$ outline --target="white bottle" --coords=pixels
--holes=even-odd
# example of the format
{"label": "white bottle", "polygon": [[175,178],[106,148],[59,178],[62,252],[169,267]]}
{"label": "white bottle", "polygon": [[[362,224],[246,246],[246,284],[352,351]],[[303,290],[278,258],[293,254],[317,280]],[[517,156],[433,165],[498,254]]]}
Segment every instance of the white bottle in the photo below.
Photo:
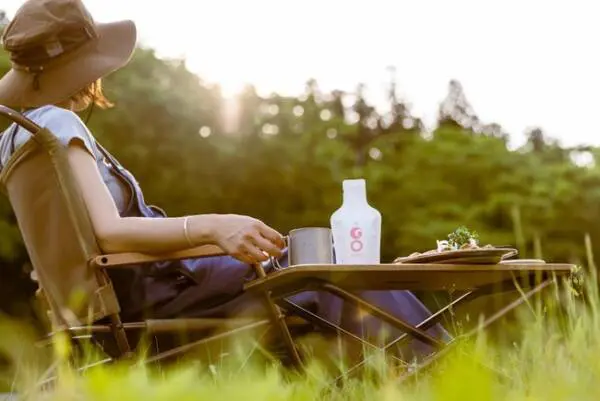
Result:
{"label": "white bottle", "polygon": [[330,220],[337,264],[380,264],[381,223],[381,213],[367,203],[366,184],[364,179],[343,180],[343,205],[333,213]]}

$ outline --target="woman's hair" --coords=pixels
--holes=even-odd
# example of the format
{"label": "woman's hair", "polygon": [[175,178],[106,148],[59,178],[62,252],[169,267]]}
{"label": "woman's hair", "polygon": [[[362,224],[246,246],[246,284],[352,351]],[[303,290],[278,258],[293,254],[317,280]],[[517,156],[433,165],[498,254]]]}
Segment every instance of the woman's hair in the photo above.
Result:
{"label": "woman's hair", "polygon": [[105,109],[113,106],[113,104],[103,95],[101,79],[99,79],[88,85],[70,98],[74,109],[77,111],[81,111],[86,109],[93,104],[103,109]]}

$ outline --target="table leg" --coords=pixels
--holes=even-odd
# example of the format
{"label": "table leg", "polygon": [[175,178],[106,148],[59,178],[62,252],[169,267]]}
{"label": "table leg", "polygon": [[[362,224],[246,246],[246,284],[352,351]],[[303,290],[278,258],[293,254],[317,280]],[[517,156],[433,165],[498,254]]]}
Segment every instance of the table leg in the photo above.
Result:
{"label": "table leg", "polygon": [[[459,304],[467,301],[478,296],[477,291],[470,291],[465,293],[450,303],[433,314],[425,320],[415,326],[416,329],[427,330],[439,322],[440,318],[447,312]],[[390,348],[403,342],[411,335],[407,333],[404,333],[386,345],[381,349],[386,353]],[[365,357],[363,360],[348,370],[345,374],[348,374],[362,367],[368,362],[371,357]],[[336,379],[337,381],[343,377],[341,376]]]}
{"label": "table leg", "polygon": [[[273,325],[277,328],[282,339],[288,351],[290,357],[294,366],[300,370],[302,369],[302,361],[292,337],[289,329],[285,321],[285,317],[279,308],[272,299],[270,291],[264,291],[263,294],[264,304],[270,316],[270,319]],[[263,278],[267,276],[261,264],[255,264],[253,266],[258,278]]]}
{"label": "table leg", "polygon": [[[462,338],[467,338],[471,337],[485,329],[505,315],[548,287],[556,281],[551,278],[544,281],[515,300],[490,317],[485,319],[482,324],[477,327],[466,334],[456,338],[441,351],[433,355],[419,365],[412,371],[402,376],[399,380],[404,381],[415,377],[415,374],[431,366],[438,360],[450,351],[454,345],[458,342],[457,339]],[[486,366],[488,369],[493,371],[505,379],[512,379],[503,373],[495,371],[494,369]]]}
{"label": "table leg", "polygon": [[400,330],[404,331],[415,338],[429,345],[439,349],[444,347],[445,343],[436,339],[422,330],[418,329],[411,325],[383,310],[373,305],[352,293],[331,284],[323,284],[322,289],[335,295],[355,305],[376,317]]}

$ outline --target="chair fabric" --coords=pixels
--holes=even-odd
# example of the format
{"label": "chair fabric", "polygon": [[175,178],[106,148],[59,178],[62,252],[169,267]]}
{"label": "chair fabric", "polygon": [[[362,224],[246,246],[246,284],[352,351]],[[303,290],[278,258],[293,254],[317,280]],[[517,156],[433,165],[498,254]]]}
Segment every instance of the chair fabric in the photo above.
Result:
{"label": "chair fabric", "polygon": [[42,128],[26,143],[15,152],[0,174],[0,183],[12,206],[27,251],[51,310],[52,321],[56,326],[67,321],[71,324],[94,321],[119,312],[119,305],[111,284],[104,272],[90,265],[90,261],[100,253],[84,203],[69,166],[66,150],[52,133]]}

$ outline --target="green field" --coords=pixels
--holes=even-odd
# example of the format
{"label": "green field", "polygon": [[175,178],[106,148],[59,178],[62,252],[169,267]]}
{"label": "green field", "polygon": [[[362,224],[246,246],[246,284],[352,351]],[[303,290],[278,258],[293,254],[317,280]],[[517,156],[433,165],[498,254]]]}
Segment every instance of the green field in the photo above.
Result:
{"label": "green field", "polygon": [[[140,364],[96,367],[80,375],[66,365],[61,368],[58,385],[51,391],[41,394],[35,391],[32,384],[42,373],[44,353],[36,349],[27,341],[27,328],[8,321],[2,327],[2,351],[13,363],[14,369],[6,373],[11,378],[6,384],[20,394],[20,399],[84,400],[220,400],[254,399],[265,400],[473,400],[597,400],[597,384],[600,379],[600,363],[596,362],[600,351],[600,320],[598,312],[600,301],[595,285],[595,278],[587,277],[584,295],[578,294],[568,288],[548,293],[543,303],[531,303],[522,307],[510,327],[495,328],[494,341],[482,334],[472,342],[460,345],[435,368],[419,375],[415,381],[400,383],[398,372],[380,356],[372,354],[371,363],[361,376],[345,379],[338,386],[331,384],[335,371],[324,369],[322,364],[314,362],[304,376],[295,375],[273,364],[254,364],[261,352],[255,347],[236,347],[227,358],[205,363],[192,360],[183,361],[166,368],[148,368]],[[55,361],[64,358],[68,350],[56,343],[52,357]],[[510,339],[497,333],[510,332]]]}

